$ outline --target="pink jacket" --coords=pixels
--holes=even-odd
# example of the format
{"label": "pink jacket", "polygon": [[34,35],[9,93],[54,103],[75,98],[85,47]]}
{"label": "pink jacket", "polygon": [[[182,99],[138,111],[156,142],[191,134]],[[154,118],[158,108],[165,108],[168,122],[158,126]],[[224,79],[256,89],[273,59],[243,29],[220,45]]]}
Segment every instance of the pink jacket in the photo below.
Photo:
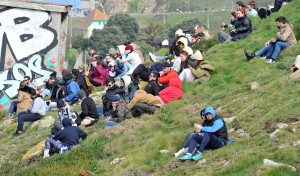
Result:
{"label": "pink jacket", "polygon": [[106,74],[107,74],[106,72],[101,65],[97,65],[95,68],[93,65],[88,76],[88,77],[92,77],[94,78],[94,82],[95,81],[102,84],[103,85],[105,85],[105,82],[107,78],[105,77],[107,77]]}
{"label": "pink jacket", "polygon": [[183,94],[182,89],[181,91],[182,84],[180,79],[178,78],[172,78],[169,83],[169,87],[166,88],[161,91],[160,90],[159,96],[162,101],[166,104],[176,99],[181,98],[181,97]]}

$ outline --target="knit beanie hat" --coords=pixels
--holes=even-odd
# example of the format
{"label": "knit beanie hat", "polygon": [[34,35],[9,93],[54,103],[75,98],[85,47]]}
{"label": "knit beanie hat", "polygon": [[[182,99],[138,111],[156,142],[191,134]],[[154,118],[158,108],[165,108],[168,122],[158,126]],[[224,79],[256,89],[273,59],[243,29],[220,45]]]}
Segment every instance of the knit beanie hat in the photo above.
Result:
{"label": "knit beanie hat", "polygon": [[132,45],[131,45],[127,45],[125,48],[125,50],[135,51],[134,50]]}
{"label": "knit beanie hat", "polygon": [[86,94],[83,90],[79,90],[77,93],[79,99],[81,99],[85,97],[86,95]]}
{"label": "knit beanie hat", "polygon": [[191,57],[192,59],[201,61],[202,59],[203,61],[203,58],[201,53],[198,49]]}
{"label": "knit beanie hat", "polygon": [[110,100],[111,100],[111,103],[119,103],[120,99],[120,97],[118,96],[112,96]]}

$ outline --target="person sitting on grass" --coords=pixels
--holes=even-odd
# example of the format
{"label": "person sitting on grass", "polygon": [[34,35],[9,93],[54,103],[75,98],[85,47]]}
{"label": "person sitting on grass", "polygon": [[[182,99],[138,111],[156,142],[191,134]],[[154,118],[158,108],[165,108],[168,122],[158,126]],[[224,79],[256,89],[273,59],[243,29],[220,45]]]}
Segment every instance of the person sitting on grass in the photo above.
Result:
{"label": "person sitting on grass", "polygon": [[52,149],[55,149],[55,152],[59,152],[61,154],[65,153],[67,151],[71,150],[71,147],[76,145],[79,144],[79,140],[81,137],[83,141],[84,140],[86,139],[88,135],[87,133],[76,126],[72,126],[72,122],[71,119],[67,118],[65,118],[62,120],[62,124],[64,128],[58,132],[52,137],[47,138],[45,141],[45,145],[44,154],[43,158],[46,158],[50,156],[50,154],[49,154]]}
{"label": "person sitting on grass", "polygon": [[269,40],[269,41],[265,43],[262,49],[252,54],[248,53],[245,49],[244,53],[248,61],[257,56],[262,56],[266,53],[267,53],[266,57],[261,58],[267,60],[266,63],[274,63],[278,56],[281,51],[282,50],[288,47],[290,47],[297,44],[297,41],[295,35],[293,31],[293,25],[289,23],[287,19],[285,17],[281,16],[275,20],[276,24],[276,25],[279,29],[279,31],[276,35],[276,38],[273,38]]}
{"label": "person sitting on grass", "polygon": [[73,68],[72,73],[73,78],[79,86],[80,90],[82,90],[86,93],[87,97],[89,95],[88,92],[88,88],[87,84],[85,80],[85,76],[82,76],[79,71],[79,69],[74,69]]}
{"label": "person sitting on grass", "polygon": [[51,90],[51,96],[50,101],[49,99],[46,103],[45,109],[46,107],[46,111],[50,111],[54,108],[57,108],[57,101],[64,98],[67,93],[67,85],[65,85],[65,81],[61,78],[57,78],[56,86]]}
{"label": "person sitting on grass", "polygon": [[196,67],[194,68],[193,69],[191,65],[188,65],[188,69],[185,69],[179,76],[181,80],[181,81],[186,80],[187,82],[191,82],[195,80],[196,79],[210,79],[210,76],[213,71],[214,71],[214,66],[213,68],[210,64],[209,66],[209,61],[204,61],[202,55],[200,51],[198,49],[191,57],[191,58],[195,63]]}
{"label": "person sitting on grass", "polygon": [[25,120],[26,121],[36,121],[42,118],[45,114],[45,104],[41,96],[37,94],[35,89],[30,88],[30,90],[29,90],[31,98],[34,99],[34,100],[30,109],[26,112],[20,112],[18,116],[18,125],[16,133],[16,136],[20,135],[24,132],[23,128]]}
{"label": "person sitting on grass", "polygon": [[32,103],[32,99],[31,99],[29,90],[33,88],[29,88],[26,81],[22,81],[20,84],[18,91],[18,95],[17,99],[13,99],[9,108],[8,113],[4,119],[8,119],[12,118],[14,113],[16,112],[21,113],[21,112],[25,112],[31,107]]}
{"label": "person sitting on grass", "polygon": [[299,54],[296,58],[295,62],[291,68],[292,73],[289,78],[289,80],[296,80],[300,78],[300,69],[299,71],[300,65],[300,56]]}
{"label": "person sitting on grass", "polygon": [[111,114],[112,112],[112,105],[110,101],[111,97],[117,94],[118,89],[119,91],[119,86],[115,84],[115,79],[110,77],[110,78],[107,79],[106,82],[107,89],[105,95],[102,96],[103,110],[103,112],[105,116]]}
{"label": "person sitting on grass", "polygon": [[86,96],[85,92],[82,90],[81,90],[77,92],[79,99],[82,101],[81,104],[82,113],[79,116],[79,117],[81,121],[81,125],[86,126],[91,126],[97,123],[99,118],[99,116],[96,105],[94,101],[91,97]]}
{"label": "person sitting on grass", "polygon": [[104,125],[102,129],[104,130],[105,129],[109,126],[113,126],[117,125],[123,121],[127,119],[133,118],[133,116],[131,114],[125,101],[122,100],[121,102],[120,97],[116,96],[112,96],[111,99],[112,104],[113,108],[113,111],[111,117],[112,118],[108,118]]}
{"label": "person sitting on grass", "polygon": [[66,96],[62,99],[67,102],[70,102],[71,104],[75,104],[73,103],[78,102],[78,98],[77,93],[80,89],[79,85],[73,80],[73,78],[72,73],[68,73],[64,75],[63,74],[63,78],[67,86],[67,96]]}
{"label": "person sitting on grass", "polygon": [[146,92],[146,93],[150,94],[154,96],[158,96],[159,94],[160,89],[159,88],[158,82],[157,82],[159,77],[159,73],[156,71],[152,71],[149,77],[149,82],[144,89]]}
{"label": "person sitting on grass", "polygon": [[99,59],[95,58],[92,58],[91,61],[91,66],[88,77],[90,81],[93,86],[98,87],[104,85],[105,83],[106,78],[106,74],[104,69],[102,65],[103,64],[100,58]]}
{"label": "person sitting on grass", "polygon": [[175,70],[171,68],[171,66],[168,62],[164,62],[162,65],[164,74],[161,75],[158,79],[158,83],[160,87],[160,90],[162,90],[168,86],[163,86],[165,85],[169,85],[170,80],[174,78],[179,78],[179,77]]}
{"label": "person sitting on grass", "polygon": [[[182,160],[187,160],[191,159],[196,160],[203,156],[202,155],[203,151],[205,148],[210,149],[217,149],[222,147],[226,145],[227,143],[228,138],[228,134],[226,124],[222,118],[220,116],[216,115],[214,109],[211,107],[209,107],[205,109],[204,113],[205,119],[202,125],[198,124],[195,124],[195,135],[193,135],[189,145],[188,151],[184,156],[179,159]],[[194,156],[192,154],[197,145],[197,143],[201,145],[200,146]]]}
{"label": "person sitting on grass", "polygon": [[54,123],[54,127],[51,130],[51,132],[53,135],[57,133],[59,130],[63,129],[62,121],[64,118],[68,118],[71,119],[72,125],[73,126],[81,125],[80,124],[81,122],[76,113],[68,104],[63,101],[64,100],[59,99],[57,102],[57,107],[59,108],[58,113],[58,121]]}

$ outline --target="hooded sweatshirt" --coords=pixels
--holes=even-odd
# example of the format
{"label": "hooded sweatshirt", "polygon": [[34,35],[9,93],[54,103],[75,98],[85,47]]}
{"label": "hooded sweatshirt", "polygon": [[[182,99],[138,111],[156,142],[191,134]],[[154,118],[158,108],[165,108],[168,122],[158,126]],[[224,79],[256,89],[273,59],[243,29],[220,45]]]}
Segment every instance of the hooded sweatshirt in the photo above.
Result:
{"label": "hooded sweatshirt", "polygon": [[69,102],[72,101],[77,100],[78,98],[77,93],[80,89],[79,85],[73,80],[68,80],[66,84],[67,84],[67,91],[68,95],[64,98],[66,102],[67,101]]}
{"label": "hooded sweatshirt", "polygon": [[[226,145],[228,138],[227,128],[225,123],[223,119],[215,114],[215,112],[213,108],[211,107],[207,107],[204,112],[205,120],[202,125],[202,132],[205,132],[210,133],[215,135],[223,141],[224,145]],[[213,118],[212,120],[208,120],[206,117],[207,113],[209,113],[211,114]]]}
{"label": "hooded sweatshirt", "polygon": [[181,97],[183,94],[182,89],[181,91],[182,84],[180,79],[178,78],[172,78],[169,83],[169,87],[166,88],[162,90],[159,94],[160,99],[166,104],[176,99],[181,98]]}
{"label": "hooded sweatshirt", "polygon": [[142,64],[142,62],[138,54],[134,51],[133,51],[131,52],[127,55],[128,56],[123,55],[122,60],[123,63],[128,62],[133,66],[127,73],[127,75],[132,74],[135,69],[138,65]]}
{"label": "hooded sweatshirt", "polygon": [[188,46],[188,42],[187,38],[181,37],[177,42],[176,44],[178,45],[178,42],[182,42],[184,44],[184,48],[181,49],[184,51],[185,51],[190,55],[194,54],[193,53],[193,50]]}
{"label": "hooded sweatshirt", "polygon": [[77,145],[79,142],[79,138],[83,138],[81,139],[84,140],[87,138],[87,133],[80,129],[80,128],[73,126],[71,120],[67,118],[64,118],[62,122],[64,129],[57,132],[53,138],[54,140],[58,140],[65,146],[72,147],[70,146]]}
{"label": "hooded sweatshirt", "polygon": [[284,24],[279,30],[279,34],[276,35],[276,40],[277,40],[287,43],[291,45],[296,45],[297,43],[297,39],[296,41],[295,35],[293,31],[293,25],[288,23]]}
{"label": "hooded sweatshirt", "polygon": [[191,71],[194,77],[197,78],[203,78],[210,79],[211,74],[214,70],[214,66],[213,68],[210,64],[209,66],[209,61],[204,61],[202,62],[198,65],[196,69],[192,68],[191,67]]}
{"label": "hooded sweatshirt", "polygon": [[73,126],[77,126],[76,122],[77,118],[77,115],[76,114],[70,106],[66,103],[65,102],[65,106],[63,110],[61,109],[58,110],[58,119],[61,123],[63,120],[63,119],[67,118],[71,120]]}
{"label": "hooded sweatshirt", "polygon": [[107,78],[108,73],[109,74],[107,69],[105,69],[101,66],[103,65],[98,64],[100,65],[95,66],[97,67],[92,66],[92,67],[88,76],[88,77],[92,77],[94,81],[95,81],[102,84],[103,85],[104,85]]}

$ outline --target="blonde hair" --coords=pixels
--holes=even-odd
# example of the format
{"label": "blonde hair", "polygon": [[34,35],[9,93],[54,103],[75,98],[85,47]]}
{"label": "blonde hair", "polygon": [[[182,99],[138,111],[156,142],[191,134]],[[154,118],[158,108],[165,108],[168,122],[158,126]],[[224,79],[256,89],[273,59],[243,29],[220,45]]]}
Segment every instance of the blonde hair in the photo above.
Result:
{"label": "blonde hair", "polygon": [[207,37],[210,37],[209,32],[210,31],[207,31],[203,25],[198,25],[197,29],[198,33],[202,33],[201,32]]}

